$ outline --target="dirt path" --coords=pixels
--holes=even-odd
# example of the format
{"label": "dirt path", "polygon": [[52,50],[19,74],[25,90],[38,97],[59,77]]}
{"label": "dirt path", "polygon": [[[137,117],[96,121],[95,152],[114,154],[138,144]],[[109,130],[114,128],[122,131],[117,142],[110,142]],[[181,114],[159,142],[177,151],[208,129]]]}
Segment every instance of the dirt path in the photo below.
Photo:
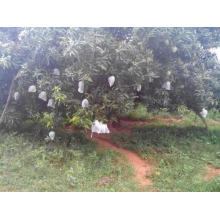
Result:
{"label": "dirt path", "polygon": [[[116,151],[122,152],[125,156],[128,162],[133,166],[135,173],[135,181],[136,181],[142,186],[148,186],[153,184],[151,179],[150,176],[152,172],[153,165],[146,160],[144,160],[137,154],[133,152],[123,148],[119,148],[115,143],[113,143],[108,134],[93,134],[93,140],[97,142],[100,146],[105,148],[109,148]],[[128,135],[131,135],[133,127],[138,126],[150,125],[155,123],[155,120],[151,119],[147,121],[136,120],[132,120],[124,118],[120,120],[120,125],[118,125],[112,126],[112,124],[108,124],[108,128],[109,128],[111,134],[117,134],[124,133]],[[220,174],[220,169],[214,169],[210,167],[207,167],[208,173],[204,178],[208,181],[214,177],[215,176]],[[175,118],[158,118],[157,120],[161,121],[167,124],[177,123],[181,123],[183,119]],[[90,138],[91,133],[88,130],[87,134]],[[219,124],[220,122],[216,122],[214,123]]]}
{"label": "dirt path", "polygon": [[[100,146],[105,148],[109,148],[116,151],[122,152],[125,156],[127,160],[132,166],[134,168],[135,174],[135,181],[137,181],[141,186],[145,187],[151,185],[152,185],[152,181],[150,177],[149,177],[152,172],[152,164],[148,162],[149,161],[143,159],[137,154],[136,153],[126,149],[117,147],[117,145],[113,143],[109,137],[109,135],[103,134],[93,134],[93,140],[97,142]],[[110,124],[108,124],[109,130],[110,128],[110,133],[113,134],[125,133],[129,135],[131,134],[131,128],[135,126],[140,125],[149,124],[149,122],[132,121],[123,120],[122,123],[123,126],[114,126],[114,127]],[[92,134],[89,132],[87,132],[87,136],[89,136]]]}
{"label": "dirt path", "polygon": [[209,181],[218,176],[219,174],[220,176],[220,169],[218,168],[216,168],[210,165],[207,165],[206,168],[207,172],[205,176],[205,180],[208,181]]}
{"label": "dirt path", "polygon": [[100,146],[107,148],[109,148],[116,151],[122,152],[125,156],[128,162],[133,166],[135,173],[135,180],[142,186],[147,186],[152,184],[152,182],[150,178],[148,177],[151,173],[152,164],[147,163],[147,161],[141,158],[135,153],[131,151],[121,148],[119,148],[114,144],[109,141],[103,139],[98,135],[94,135],[93,138],[93,140],[97,142]]}

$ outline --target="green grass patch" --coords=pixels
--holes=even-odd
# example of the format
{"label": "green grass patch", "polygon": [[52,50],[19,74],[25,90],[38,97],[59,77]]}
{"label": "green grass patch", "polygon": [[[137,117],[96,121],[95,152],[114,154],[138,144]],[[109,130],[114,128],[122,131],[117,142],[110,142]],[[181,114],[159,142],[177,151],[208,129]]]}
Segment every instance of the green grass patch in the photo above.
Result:
{"label": "green grass patch", "polygon": [[209,111],[208,114],[208,119],[216,120],[220,121],[220,110],[218,109],[213,109]]}
{"label": "green grass patch", "polygon": [[80,143],[81,137],[76,141],[71,143],[68,148],[59,143],[48,143],[32,140],[22,135],[8,134],[0,134],[0,191],[86,191],[138,191],[137,186],[132,180],[133,174],[133,170],[120,153],[109,150],[101,151],[95,149],[95,144],[84,137],[83,143]]}
{"label": "green grass patch", "polygon": [[220,126],[214,126],[210,127],[210,132],[208,136],[203,126],[201,128],[201,121],[192,126],[192,122],[187,121],[183,121],[183,123],[178,124],[176,123],[169,125],[163,123],[139,127],[134,128],[131,136],[124,135],[113,135],[112,138],[118,146],[129,149],[138,153],[142,157],[147,159],[156,164],[156,169],[152,177],[154,183],[154,187],[159,191],[220,191],[220,178],[216,178],[209,182],[204,181],[205,169],[205,165],[210,164],[220,169],[220,159],[218,155],[220,151]]}
{"label": "green grass patch", "polygon": [[128,112],[128,113],[123,115],[122,117],[125,117],[130,119],[139,120],[147,120],[151,118],[152,116],[152,114],[148,112],[147,108],[144,106],[140,104],[132,111]]}

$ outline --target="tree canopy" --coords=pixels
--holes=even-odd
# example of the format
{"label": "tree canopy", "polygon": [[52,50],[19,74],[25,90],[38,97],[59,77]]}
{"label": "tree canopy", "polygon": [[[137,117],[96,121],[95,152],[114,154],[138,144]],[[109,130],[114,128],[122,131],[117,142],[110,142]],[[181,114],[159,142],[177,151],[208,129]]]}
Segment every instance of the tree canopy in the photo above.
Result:
{"label": "tree canopy", "polygon": [[[13,93],[4,121],[6,127],[19,127],[26,121],[40,122],[49,129],[55,128],[66,124],[89,128],[94,119],[105,121],[109,120],[116,121],[120,115],[134,107],[137,102],[142,102],[149,110],[166,107],[171,111],[176,109],[180,105],[184,105],[198,114],[205,108],[219,107],[220,95],[220,67],[219,62],[215,54],[210,52],[211,48],[220,46],[220,28],[116,28],[0,28],[0,101],[1,109],[5,106],[12,80],[14,79]],[[111,75],[115,77],[115,84],[110,88],[108,80]],[[89,103],[88,108],[82,108],[82,99],[87,99]],[[83,82],[84,88],[82,93],[78,91],[79,82]],[[36,86],[36,92],[28,92],[30,86]],[[40,92],[45,92],[45,100],[39,99]]]}

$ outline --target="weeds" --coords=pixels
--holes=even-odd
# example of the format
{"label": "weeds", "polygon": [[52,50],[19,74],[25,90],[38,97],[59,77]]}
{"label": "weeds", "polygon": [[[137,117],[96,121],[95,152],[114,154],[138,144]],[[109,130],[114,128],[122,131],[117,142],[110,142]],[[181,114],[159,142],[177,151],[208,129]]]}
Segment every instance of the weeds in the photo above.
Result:
{"label": "weeds", "polygon": [[141,120],[147,120],[151,118],[152,116],[152,114],[148,112],[147,108],[144,106],[140,104],[132,111],[131,111],[124,115],[122,116],[124,117],[132,119]]}
{"label": "weeds", "polygon": [[149,160],[155,164],[157,164],[157,168],[152,177],[154,183],[154,187],[159,191],[220,191],[220,179],[217,178],[209,182],[204,181],[205,167],[206,164],[210,164],[217,168],[220,168],[220,160],[217,153],[220,151],[220,126],[211,126],[209,135],[207,135],[203,127],[190,124],[187,120],[180,124],[157,124],[139,127],[134,128],[131,136],[125,135],[124,134],[116,135],[112,137],[116,144],[121,147],[127,148],[136,152],[142,157]]}
{"label": "weeds", "polygon": [[[17,136],[13,134],[1,134],[0,139],[0,191],[137,191],[136,185],[132,181],[132,169],[118,153],[113,151],[97,151],[94,147],[94,143],[85,139],[80,144],[80,149],[76,147],[79,143],[81,136],[67,148],[55,143],[36,142],[21,135]],[[107,177],[110,179],[109,184],[104,184],[103,186],[99,186],[99,182],[103,177]]]}

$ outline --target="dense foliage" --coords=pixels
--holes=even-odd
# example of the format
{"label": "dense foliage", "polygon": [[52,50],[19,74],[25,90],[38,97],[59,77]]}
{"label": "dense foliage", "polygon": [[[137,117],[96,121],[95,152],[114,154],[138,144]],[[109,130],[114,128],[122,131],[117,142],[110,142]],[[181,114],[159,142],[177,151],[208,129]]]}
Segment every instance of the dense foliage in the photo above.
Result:
{"label": "dense foliage", "polygon": [[[134,107],[137,102],[141,102],[149,109],[156,109],[164,107],[174,110],[180,105],[184,105],[198,114],[204,108],[219,107],[220,93],[220,66],[216,56],[209,51],[211,48],[220,46],[220,28],[1,28],[0,33],[0,104],[2,109],[6,102],[12,80],[15,76],[15,84],[13,88],[13,94],[18,91],[20,97],[17,101],[12,98],[3,123],[9,128],[27,124],[27,128],[37,123],[49,129],[54,129],[65,124],[71,124],[72,126],[89,128],[94,119],[105,121],[109,120],[117,121],[119,116]],[[78,92],[78,81],[84,81],[85,86],[83,94]],[[107,82],[109,76],[115,76],[115,83],[111,88]],[[41,91],[46,91],[47,101],[40,100],[38,96]],[[86,98],[89,102],[89,108],[82,109],[81,102]],[[31,85],[36,85],[37,93],[31,93],[27,91]],[[47,106],[49,98],[55,101],[55,108]],[[164,83],[171,82],[170,90],[165,89]],[[137,91],[138,84],[142,86],[141,91]]]}

